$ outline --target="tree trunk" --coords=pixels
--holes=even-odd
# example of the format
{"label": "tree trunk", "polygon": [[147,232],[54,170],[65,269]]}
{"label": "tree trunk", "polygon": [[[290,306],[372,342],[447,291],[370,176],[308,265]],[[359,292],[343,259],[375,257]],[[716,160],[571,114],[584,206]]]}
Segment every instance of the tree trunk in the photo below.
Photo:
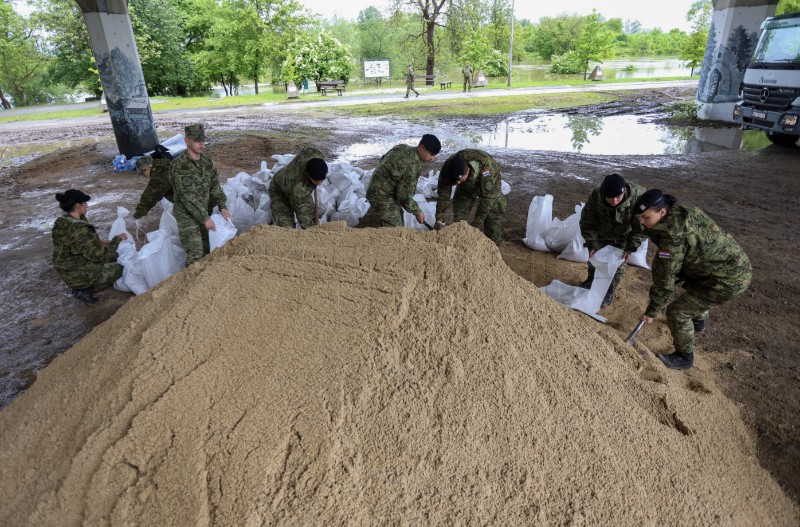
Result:
{"label": "tree trunk", "polygon": [[259,81],[259,77],[257,71],[256,72],[254,76],[254,79],[255,95],[258,95],[259,93],[259,87],[258,85]]}
{"label": "tree trunk", "polygon": [[10,103],[5,97],[1,89],[0,90],[0,104],[2,104],[2,108],[5,109],[11,109],[12,107]]}
{"label": "tree trunk", "polygon": [[222,85],[226,96],[230,96],[230,94],[228,92],[227,84],[223,74],[223,76],[221,78],[221,83]]}

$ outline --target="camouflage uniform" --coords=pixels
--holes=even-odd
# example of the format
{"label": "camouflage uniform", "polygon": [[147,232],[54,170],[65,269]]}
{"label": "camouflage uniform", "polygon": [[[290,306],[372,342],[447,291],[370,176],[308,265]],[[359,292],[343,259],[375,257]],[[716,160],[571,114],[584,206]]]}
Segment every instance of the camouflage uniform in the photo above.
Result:
{"label": "camouflage uniform", "polygon": [[311,197],[316,187],[309,176],[306,167],[309,160],[315,158],[323,158],[322,152],[310,147],[304,147],[291,162],[279,170],[273,177],[268,191],[271,202],[271,209],[274,224],[280,227],[295,228],[295,213],[301,228],[305,229],[317,224],[315,205]]}
{"label": "camouflage uniform", "polygon": [[667,319],[676,353],[694,353],[694,320],[705,320],[708,316],[708,310],[735,298],[745,291],[750,284],[752,273],[750,261],[736,241],[703,212],[695,207],[674,206],[661,222],[645,232],[658,248],[652,270],[653,283],[650,289],[650,300],[644,315],[654,318],[663,308],[674,291],[676,282],[682,281],[684,290],[667,308]]}
{"label": "camouflage uniform", "polygon": [[[626,197],[617,207],[610,207],[599,187],[593,190],[588,199],[581,213],[580,224],[581,235],[584,239],[584,246],[590,251],[596,251],[608,245],[619,248],[630,254],[636,251],[645,239],[638,216],[634,215],[633,206],[641,194],[645,192],[644,188],[634,183],[626,182]],[[624,276],[626,267],[624,263],[617,270],[610,287],[615,289]],[[589,275],[594,276],[594,266],[589,262]]]}
{"label": "camouflage uniform", "polygon": [[174,202],[174,195],[169,176],[170,159],[153,159],[153,163],[149,180],[147,186],[142,195],[133,215],[135,219],[141,218],[147,215],[150,210],[163,198],[167,198],[170,202]]}
{"label": "camouflage uniform", "polygon": [[486,152],[476,149],[466,149],[458,152],[446,160],[440,171],[436,211],[436,221],[443,221],[450,204],[453,184],[445,176],[452,159],[457,157],[463,159],[471,169],[468,178],[457,186],[453,200],[453,223],[467,219],[476,200],[479,200],[472,226],[479,229],[483,227],[485,235],[498,245],[502,242],[502,233],[501,220],[506,208],[506,200],[501,191],[501,176],[499,167],[494,159]]}
{"label": "camouflage uniform", "polygon": [[407,91],[405,97],[407,98],[412,90],[418,97],[419,93],[414,87],[415,74],[414,73],[413,66],[409,65],[407,69],[406,76],[406,81]]}
{"label": "camouflage uniform", "polygon": [[416,192],[416,186],[421,170],[422,164],[416,146],[410,146],[401,144],[394,147],[382,157],[380,162],[374,173],[366,195],[371,207],[378,216],[382,227],[403,226],[403,209],[416,216],[422,212],[419,206],[413,198]]}
{"label": "camouflage uniform", "polygon": [[84,215],[78,220],[67,213],[56,220],[52,232],[54,248],[53,255],[53,266],[60,277],[70,288],[99,290],[109,286],[122,275],[123,267],[116,262],[118,256],[117,249],[121,241],[120,236],[114,236],[109,245],[104,246],[97,234],[94,226],[88,223]]}
{"label": "camouflage uniform", "polygon": [[178,224],[180,240],[186,252],[186,267],[210,252],[208,232],[204,224],[209,218],[208,210],[216,205],[221,210],[226,208],[226,197],[220,186],[218,175],[213,161],[204,153],[199,160],[195,162],[189,155],[187,150],[170,162],[169,177],[174,193],[174,203],[173,214]]}
{"label": "camouflage uniform", "polygon": [[462,69],[462,73],[464,82],[463,87],[463,91],[465,92],[469,90],[471,93],[472,81],[473,69],[471,65],[470,65],[468,61]]}

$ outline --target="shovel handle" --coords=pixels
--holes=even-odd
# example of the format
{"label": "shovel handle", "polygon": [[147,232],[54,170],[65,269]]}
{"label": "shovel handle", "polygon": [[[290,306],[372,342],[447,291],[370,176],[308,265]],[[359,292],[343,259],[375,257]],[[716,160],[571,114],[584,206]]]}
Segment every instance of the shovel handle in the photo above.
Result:
{"label": "shovel handle", "polygon": [[424,221],[423,224],[426,227],[430,230],[434,230],[434,226],[433,228],[427,221]]}
{"label": "shovel handle", "polygon": [[643,320],[638,322],[638,323],[628,337],[627,336],[626,343],[631,346],[633,342],[636,337],[643,327],[645,323]]}

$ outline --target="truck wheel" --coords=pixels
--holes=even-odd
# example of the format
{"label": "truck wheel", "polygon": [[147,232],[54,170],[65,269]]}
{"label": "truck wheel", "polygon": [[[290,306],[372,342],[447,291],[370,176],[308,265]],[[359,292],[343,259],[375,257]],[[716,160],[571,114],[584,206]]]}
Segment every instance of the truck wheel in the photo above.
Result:
{"label": "truck wheel", "polygon": [[798,136],[780,133],[774,132],[770,134],[769,132],[765,132],[769,140],[773,143],[777,145],[784,146],[793,146],[797,142],[799,138]]}

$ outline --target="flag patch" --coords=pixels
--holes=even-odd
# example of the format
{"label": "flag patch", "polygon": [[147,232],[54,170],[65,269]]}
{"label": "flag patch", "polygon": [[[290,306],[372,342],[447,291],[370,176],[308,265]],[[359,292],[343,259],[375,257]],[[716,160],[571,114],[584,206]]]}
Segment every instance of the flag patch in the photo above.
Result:
{"label": "flag patch", "polygon": [[661,258],[670,259],[672,258],[672,254],[670,252],[666,251],[659,251],[658,253],[658,257]]}
{"label": "flag patch", "polygon": [[489,171],[491,170],[484,170],[486,171],[482,172],[482,176],[485,177],[489,176],[491,172]]}

